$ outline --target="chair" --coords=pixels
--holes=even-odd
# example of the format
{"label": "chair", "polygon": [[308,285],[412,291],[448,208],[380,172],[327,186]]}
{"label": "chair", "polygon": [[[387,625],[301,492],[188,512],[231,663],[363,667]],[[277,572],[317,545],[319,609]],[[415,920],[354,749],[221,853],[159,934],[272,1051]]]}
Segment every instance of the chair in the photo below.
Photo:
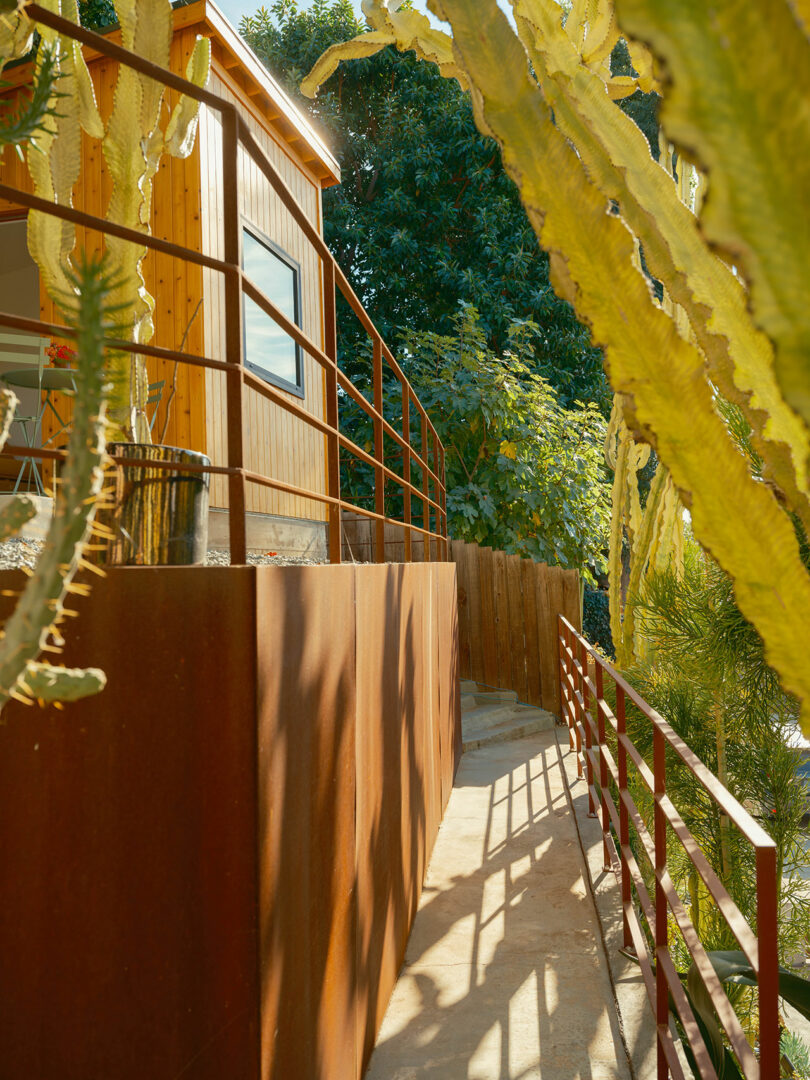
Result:
{"label": "chair", "polygon": [[[25,445],[34,448],[42,416],[42,409],[40,405],[42,389],[42,372],[46,365],[46,351],[50,343],[48,339],[29,334],[0,331],[0,363],[6,366],[7,371],[12,366],[17,369],[37,367],[38,404],[36,414],[30,415],[17,409],[12,423],[20,425]],[[34,458],[23,458],[13,490],[15,494],[19,489],[27,468],[33,481],[37,494],[44,495],[44,487],[37,462]],[[4,381],[2,372],[0,378]]]}
{"label": "chair", "polygon": [[165,380],[161,380],[157,382],[149,384],[148,389],[147,406],[153,405],[154,409],[149,423],[150,432],[153,430],[164,388]]}

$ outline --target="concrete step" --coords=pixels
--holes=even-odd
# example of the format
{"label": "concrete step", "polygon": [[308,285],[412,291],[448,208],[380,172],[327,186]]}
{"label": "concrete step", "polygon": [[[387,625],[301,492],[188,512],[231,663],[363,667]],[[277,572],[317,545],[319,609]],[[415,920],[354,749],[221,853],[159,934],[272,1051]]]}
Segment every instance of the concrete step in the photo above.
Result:
{"label": "concrete step", "polygon": [[480,690],[461,694],[461,712],[465,713],[482,705],[492,705],[496,703],[502,703],[517,704],[517,692],[504,690],[484,691]]}
{"label": "concrete step", "polygon": [[543,709],[506,702],[496,704],[480,705],[462,714],[462,744],[463,752],[494,743],[509,741],[554,728],[556,721],[552,714]]}
{"label": "concrete step", "polygon": [[474,693],[478,691],[478,683],[473,680],[462,679],[460,682],[460,691],[462,695]]}

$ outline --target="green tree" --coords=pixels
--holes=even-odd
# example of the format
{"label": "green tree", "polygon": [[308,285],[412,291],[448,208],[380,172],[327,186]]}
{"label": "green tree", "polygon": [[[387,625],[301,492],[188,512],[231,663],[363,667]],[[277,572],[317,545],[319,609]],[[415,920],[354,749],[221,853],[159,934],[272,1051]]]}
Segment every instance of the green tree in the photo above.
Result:
{"label": "green tree", "polygon": [[[548,381],[530,369],[538,327],[529,320],[514,321],[507,330],[507,347],[502,354],[491,350],[477,310],[465,305],[454,315],[450,336],[418,330],[401,337],[403,368],[445,446],[448,530],[452,537],[580,570],[587,576],[603,568],[610,516],[610,490],[603,462],[604,419],[594,403],[564,408]],[[346,482],[354,497],[369,499],[372,491],[372,469],[354,458],[343,463]],[[359,411],[349,424],[354,441],[371,448],[373,435],[367,416]],[[402,399],[399,384],[392,381],[385,396],[385,415],[393,415]],[[401,495],[388,483],[388,511],[401,517]],[[412,498],[413,521],[423,525],[420,500]],[[413,422],[411,436],[413,444],[420,449],[418,424]],[[420,470],[415,464],[411,476],[417,487],[422,485]],[[385,458],[399,470],[395,447]]]}
{"label": "green tree", "polygon": [[[349,0],[317,0],[305,11],[293,0],[281,0],[241,22],[240,31],[265,64],[326,133],[342,169],[342,184],[324,192],[324,228],[328,243],[384,338],[391,344],[402,326],[449,335],[459,301],[475,304],[488,347],[499,353],[509,345],[509,328],[515,319],[531,317],[539,329],[532,336],[530,367],[553,383],[564,406],[579,400],[596,401],[607,411],[609,404],[600,351],[591,346],[570,305],[556,297],[549,284],[548,263],[529,224],[512,181],[504,173],[498,144],[476,130],[469,95],[411,54],[388,48],[373,57],[344,64],[313,103],[301,97],[297,85],[327,46],[363,31]],[[346,371],[359,380],[368,370],[365,334],[345,307],[340,312],[338,343]]]}

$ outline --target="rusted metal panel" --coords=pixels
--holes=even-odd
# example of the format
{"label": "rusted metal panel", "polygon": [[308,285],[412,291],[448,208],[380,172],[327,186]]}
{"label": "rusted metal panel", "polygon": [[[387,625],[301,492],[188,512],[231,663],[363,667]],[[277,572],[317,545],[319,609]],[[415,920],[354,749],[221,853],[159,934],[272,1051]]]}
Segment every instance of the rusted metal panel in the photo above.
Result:
{"label": "rusted metal panel", "polygon": [[[82,617],[72,621],[65,662],[98,665],[107,672],[108,687],[100,696],[67,705],[63,713],[8,704],[0,728],[0,1074],[6,1080],[84,1080],[104,1076],[120,1080],[217,1080],[229,1076],[258,1080],[258,952],[256,846],[256,746],[254,730],[253,570],[194,568],[113,568],[77,606]],[[21,576],[2,573],[0,585],[6,589]]]}
{"label": "rusted metal panel", "polygon": [[[0,734],[0,1072],[4,1080],[188,1078],[192,1080],[343,1080],[362,1076],[400,966],[427,864],[460,753],[456,576],[452,563],[350,567],[114,568],[77,607],[66,662],[103,666],[110,680],[106,692],[57,713],[9,705]],[[0,587],[20,587],[22,576],[5,573]]]}
{"label": "rusted metal panel", "polygon": [[354,629],[355,573],[352,567],[264,567],[257,567],[257,718],[259,742],[259,830],[263,1080],[299,1077],[316,1080],[346,1080],[356,1075],[355,1054],[355,713],[356,709]]}

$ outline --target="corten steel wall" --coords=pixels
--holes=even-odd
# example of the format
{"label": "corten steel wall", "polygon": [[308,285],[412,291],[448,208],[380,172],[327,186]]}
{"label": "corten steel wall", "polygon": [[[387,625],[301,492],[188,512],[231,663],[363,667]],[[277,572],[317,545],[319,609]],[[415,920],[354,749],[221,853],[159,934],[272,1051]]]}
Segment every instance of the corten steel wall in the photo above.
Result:
{"label": "corten steel wall", "polygon": [[[65,662],[103,666],[110,682],[102,695],[57,712],[10,704],[0,726],[0,1073],[4,1080],[226,1080],[345,1080],[362,1074],[404,951],[424,872],[460,752],[455,571],[451,564],[364,567],[123,568],[112,571],[77,608]],[[0,573],[0,588],[19,588],[20,575]]]}

